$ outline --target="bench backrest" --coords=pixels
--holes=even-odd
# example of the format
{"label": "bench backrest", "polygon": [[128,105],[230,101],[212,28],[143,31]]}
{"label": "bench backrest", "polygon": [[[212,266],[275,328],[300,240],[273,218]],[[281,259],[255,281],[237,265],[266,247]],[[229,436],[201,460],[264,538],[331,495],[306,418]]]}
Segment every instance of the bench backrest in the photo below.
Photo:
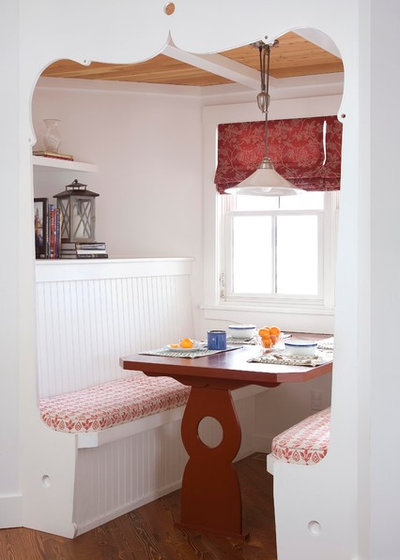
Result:
{"label": "bench backrest", "polygon": [[37,351],[39,397],[45,397],[77,390],[121,377],[124,373],[119,366],[119,357],[146,349],[160,347],[181,337],[193,335],[193,320],[191,290],[191,259],[122,259],[97,262],[87,261],[74,262],[54,261],[38,262],[36,267]]}

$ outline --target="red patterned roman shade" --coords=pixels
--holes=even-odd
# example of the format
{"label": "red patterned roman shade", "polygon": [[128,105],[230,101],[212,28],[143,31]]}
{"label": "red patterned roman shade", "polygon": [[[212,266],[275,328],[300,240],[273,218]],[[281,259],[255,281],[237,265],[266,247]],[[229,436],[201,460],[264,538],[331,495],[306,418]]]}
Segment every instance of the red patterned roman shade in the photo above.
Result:
{"label": "red patterned roman shade", "polygon": [[[342,126],[335,116],[274,120],[269,122],[269,156],[275,166],[275,170],[294,185],[305,190],[316,191],[338,190],[340,186]],[[265,130],[265,121],[223,124],[218,125],[218,163],[215,179],[218,192],[223,194],[228,187],[237,185],[257,169],[264,156]]]}

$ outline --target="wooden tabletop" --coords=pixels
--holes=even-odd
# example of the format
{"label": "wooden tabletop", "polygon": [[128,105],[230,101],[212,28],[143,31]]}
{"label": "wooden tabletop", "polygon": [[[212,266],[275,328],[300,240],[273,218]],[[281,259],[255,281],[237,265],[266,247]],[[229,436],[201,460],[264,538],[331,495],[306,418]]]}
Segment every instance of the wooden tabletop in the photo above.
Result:
{"label": "wooden tabletop", "polygon": [[277,365],[249,362],[249,358],[260,355],[261,351],[260,347],[248,345],[232,350],[198,358],[176,358],[138,354],[120,358],[120,365],[126,370],[138,370],[152,376],[171,376],[186,384],[193,384],[196,379],[204,384],[220,382],[224,384],[229,381],[237,387],[252,384],[269,387],[282,383],[294,383],[307,381],[328,373],[332,372],[332,361],[316,367]]}

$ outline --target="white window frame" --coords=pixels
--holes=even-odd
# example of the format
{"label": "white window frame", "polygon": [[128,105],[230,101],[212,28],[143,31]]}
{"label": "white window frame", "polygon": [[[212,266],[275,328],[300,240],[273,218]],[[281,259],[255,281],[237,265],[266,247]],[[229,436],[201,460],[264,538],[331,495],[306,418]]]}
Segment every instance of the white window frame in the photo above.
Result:
{"label": "white window frame", "polygon": [[[200,306],[203,326],[213,328],[219,324],[223,327],[233,321],[248,323],[265,324],[275,323],[287,330],[327,333],[334,333],[334,299],[335,235],[329,235],[328,227],[324,227],[324,250],[334,257],[324,263],[324,302],[305,302],[304,298],[298,301],[252,304],[248,302],[226,301],[220,298],[221,286],[221,255],[219,243],[221,236],[220,203],[214,182],[217,148],[217,124],[236,122],[256,121],[260,119],[260,113],[254,101],[254,96],[251,91],[245,99],[241,94],[239,101],[233,98],[232,104],[219,104],[217,96],[213,104],[209,101],[203,106],[203,298]],[[337,114],[340,108],[341,93],[330,95],[323,95],[316,97],[305,97],[301,95],[278,99],[275,95],[270,110],[271,119],[321,116]],[[338,198],[333,194],[332,211],[333,226],[336,232]]]}
{"label": "white window frame", "polygon": [[[219,254],[220,255],[218,276],[220,280],[219,304],[229,303],[240,306],[249,306],[254,305],[272,308],[276,306],[288,308],[303,307],[306,311],[309,306],[316,308],[331,309],[334,304],[334,281],[333,276],[335,268],[336,253],[335,247],[338,205],[339,198],[338,193],[324,193],[324,208],[320,210],[315,209],[287,210],[276,209],[256,211],[235,209],[235,196],[221,196],[217,198],[218,214],[220,222]],[[317,215],[319,236],[318,243],[318,257],[319,261],[318,282],[318,294],[308,296],[297,294],[289,295],[273,294],[269,295],[263,294],[234,294],[232,285],[233,281],[232,251],[232,236],[233,230],[232,221],[235,216],[269,216],[274,217],[284,215]]]}

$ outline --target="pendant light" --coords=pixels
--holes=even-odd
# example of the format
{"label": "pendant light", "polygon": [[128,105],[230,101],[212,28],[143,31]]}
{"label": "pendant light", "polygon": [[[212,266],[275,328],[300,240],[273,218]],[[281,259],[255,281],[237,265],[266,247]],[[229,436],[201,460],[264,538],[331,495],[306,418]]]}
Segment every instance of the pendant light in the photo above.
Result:
{"label": "pendant light", "polygon": [[[258,48],[259,52],[261,84],[261,90],[257,97],[257,103],[260,110],[265,116],[265,153],[264,158],[258,167],[256,171],[239,184],[233,187],[228,188],[224,191],[231,194],[250,195],[273,196],[283,196],[300,194],[301,190],[296,188],[288,181],[276,172],[273,164],[268,155],[268,114],[270,98],[269,93],[270,53],[271,48],[276,45],[278,41],[268,44],[261,41],[252,45]],[[267,69],[265,66],[267,58]]]}

